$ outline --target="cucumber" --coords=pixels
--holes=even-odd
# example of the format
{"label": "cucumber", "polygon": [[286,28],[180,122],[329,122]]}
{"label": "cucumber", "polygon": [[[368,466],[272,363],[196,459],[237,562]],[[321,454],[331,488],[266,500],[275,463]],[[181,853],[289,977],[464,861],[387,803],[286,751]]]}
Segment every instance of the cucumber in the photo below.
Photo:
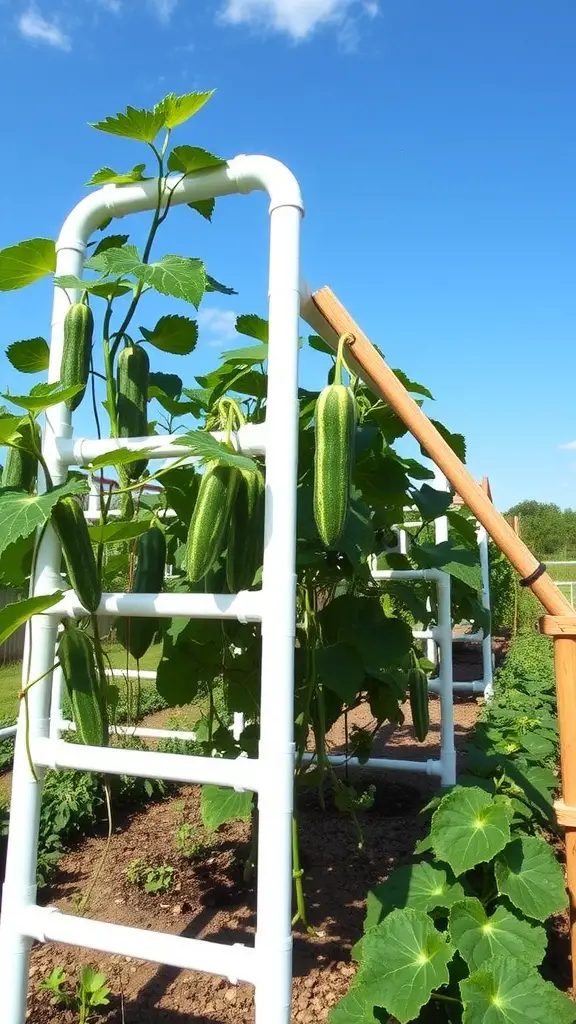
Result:
{"label": "cucumber", "polygon": [[60,541],[70,583],[84,608],[91,613],[96,613],[101,600],[102,590],[99,575],[84,513],[79,502],[73,497],[69,496],[61,499],[52,509],[51,522]]}
{"label": "cucumber", "polygon": [[263,477],[260,473],[241,470],[239,474],[237,490],[232,510],[226,557],[226,574],[227,586],[230,593],[236,593],[252,586],[256,572],[262,565],[263,555],[264,505],[265,490]]}
{"label": "cucumber", "polygon": [[[159,593],[163,588],[166,557],[166,543],[163,531],[158,527],[154,526],[138,538],[136,554],[137,565],[132,588],[132,593]],[[117,623],[117,638],[122,645],[136,661],[143,657],[151,645],[158,628],[158,619],[154,617],[131,617],[119,619]]]}
{"label": "cucumber", "polygon": [[72,709],[72,715],[78,737],[81,743],[94,746],[107,746],[109,741],[108,718],[93,642],[87,634],[76,626],[66,626],[60,638],[58,646],[58,659],[61,665]]}
{"label": "cucumber", "polygon": [[427,737],[430,725],[429,710],[428,680],[425,672],[418,667],[412,667],[409,672],[408,676],[409,698],[415,735],[419,742],[423,742]]}
{"label": "cucumber", "polygon": [[64,321],[64,337],[60,373],[60,383],[64,386],[81,385],[81,390],[71,399],[65,403],[72,412],[80,405],[84,397],[89,375],[92,347],[94,323],[93,315],[89,306],[80,302],[71,305],[66,314]]}
{"label": "cucumber", "polygon": [[[2,486],[26,491],[30,493],[35,489],[37,477],[38,459],[30,452],[17,448],[9,447],[2,475]],[[33,435],[31,423],[24,423],[18,431],[25,441],[31,442]],[[40,430],[35,422],[34,427],[34,436],[36,447],[40,448]]]}
{"label": "cucumber", "polygon": [[227,527],[230,521],[233,502],[238,484],[238,470],[233,467],[214,461],[208,464],[201,480],[197,497],[188,532],[186,548],[186,570],[189,581],[193,583],[203,579],[216,563],[223,549]]}
{"label": "cucumber", "polygon": [[334,548],[342,538],[349,512],[351,484],[354,461],[354,449],[356,418],[355,400],[350,388],[334,383],[324,388],[316,402],[315,421],[314,500],[314,515],[319,535],[326,548]]}
{"label": "cucumber", "polygon": [[[148,354],[142,345],[128,345],[119,353],[117,371],[117,413],[119,438],[145,437],[148,433],[147,407],[148,403],[149,361]],[[149,460],[137,459],[122,467],[129,480],[138,480],[146,469]]]}

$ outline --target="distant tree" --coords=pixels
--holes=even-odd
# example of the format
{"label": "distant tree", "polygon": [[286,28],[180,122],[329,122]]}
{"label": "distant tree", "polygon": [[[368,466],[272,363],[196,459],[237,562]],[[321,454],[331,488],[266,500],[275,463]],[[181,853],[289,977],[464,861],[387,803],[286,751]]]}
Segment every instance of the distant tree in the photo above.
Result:
{"label": "distant tree", "polygon": [[524,500],[508,509],[507,516],[519,516],[521,536],[537,557],[543,559],[555,557],[559,560],[576,557],[576,511],[570,509],[562,510],[557,504],[540,502],[533,500]]}

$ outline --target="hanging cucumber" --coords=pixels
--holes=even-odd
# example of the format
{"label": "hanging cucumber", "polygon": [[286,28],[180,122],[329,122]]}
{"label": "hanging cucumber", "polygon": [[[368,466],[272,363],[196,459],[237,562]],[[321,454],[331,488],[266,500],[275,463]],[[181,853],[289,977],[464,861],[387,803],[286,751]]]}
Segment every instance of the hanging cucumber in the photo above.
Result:
{"label": "hanging cucumber", "polygon": [[[159,593],[163,588],[166,558],[166,543],[163,531],[158,526],[152,526],[147,532],[138,538],[136,553],[137,565],[132,588],[132,593]],[[158,619],[154,617],[133,617],[117,619],[117,632],[118,640],[134,659],[139,660],[145,655],[152,643],[158,627]]]}
{"label": "hanging cucumber", "polygon": [[239,470],[236,468],[215,461],[208,464],[202,477],[188,532],[186,550],[186,570],[189,581],[193,583],[202,579],[213,567],[224,547],[226,529],[230,521],[233,502],[238,484]]}
{"label": "hanging cucumber", "polygon": [[71,305],[66,314],[64,321],[64,336],[60,375],[60,381],[63,386],[79,385],[82,389],[65,404],[73,412],[81,403],[84,396],[89,376],[94,324],[93,315],[90,307],[83,303],[78,302]]}
{"label": "hanging cucumber", "polygon": [[342,368],[344,337],[339,346],[334,381],[323,389],[317,400],[315,414],[314,506],[314,515],[320,537],[326,547],[331,548],[336,547],[344,532],[349,511],[352,475],[354,463],[356,417],[355,400],[351,389],[342,384]]}
{"label": "hanging cucumber", "polygon": [[87,634],[76,626],[67,626],[61,635],[58,646],[58,659],[61,665],[72,710],[72,715],[78,737],[81,743],[96,746],[107,746],[109,738],[107,711],[97,664],[93,642]]}
{"label": "hanging cucumber", "polygon": [[[19,448],[10,447],[8,451],[2,475],[2,486],[32,492],[35,488],[37,478],[38,458],[30,452]],[[18,432],[29,445],[34,437],[35,447],[40,448],[41,441],[39,428],[35,421],[34,427],[28,422],[20,426]]]}
{"label": "hanging cucumber", "polygon": [[84,607],[91,613],[95,613],[101,601],[102,591],[99,575],[84,513],[80,503],[73,497],[69,496],[61,499],[52,509],[51,521],[61,543],[63,555],[71,585]]}
{"label": "hanging cucumber", "polygon": [[226,580],[230,593],[236,593],[252,586],[256,572],[262,565],[263,555],[264,505],[265,490],[263,477],[260,473],[241,470],[239,474],[238,485],[232,511],[227,544],[226,563]]}
{"label": "hanging cucumber", "polygon": [[408,676],[409,699],[415,735],[418,741],[423,742],[426,738],[430,728],[428,682],[426,673],[418,666],[414,665],[409,671]]}
{"label": "hanging cucumber", "polygon": [[[148,433],[147,409],[148,401],[149,359],[144,346],[131,344],[126,347],[119,353],[117,371],[117,405],[118,433],[120,438],[145,437]],[[137,480],[142,476],[148,464],[146,459],[136,459],[123,467],[128,479]]]}

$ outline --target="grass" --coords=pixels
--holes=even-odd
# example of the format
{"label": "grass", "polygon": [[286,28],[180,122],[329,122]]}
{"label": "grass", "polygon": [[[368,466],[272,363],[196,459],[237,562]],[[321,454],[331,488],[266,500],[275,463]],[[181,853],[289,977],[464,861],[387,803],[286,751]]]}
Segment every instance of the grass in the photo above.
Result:
{"label": "grass", "polygon": [[[16,719],[18,711],[18,697],[21,687],[21,678],[22,668],[21,661],[0,667],[0,721],[6,724],[13,723]],[[113,668],[124,669],[136,669],[136,662],[127,656],[127,652],[118,643],[104,647]],[[156,670],[161,654],[161,645],[155,645],[149,650],[140,663],[140,669],[143,671]],[[142,689],[155,689],[154,681],[142,680],[141,685]]]}

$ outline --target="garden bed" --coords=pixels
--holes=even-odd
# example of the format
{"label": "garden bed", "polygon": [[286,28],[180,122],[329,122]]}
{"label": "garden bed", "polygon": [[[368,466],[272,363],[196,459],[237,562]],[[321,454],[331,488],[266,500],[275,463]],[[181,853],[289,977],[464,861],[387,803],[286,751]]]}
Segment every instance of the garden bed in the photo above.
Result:
{"label": "garden bed", "polygon": [[[90,914],[102,920],[231,943],[253,941],[255,914],[255,888],[242,882],[243,863],[248,850],[248,824],[237,822],[225,825],[210,838],[202,831],[198,787],[183,787],[171,798],[124,819],[118,815],[107,865],[92,897]],[[435,789],[423,776],[403,774],[363,775],[377,786],[375,806],[362,818],[366,849],[360,851],[350,819],[330,807],[323,813],[312,793],[300,812],[302,856],[309,918],[318,935],[308,936],[297,930],[294,940],[294,992],[292,1021],[301,1023],[327,1019],[329,1009],[344,994],[355,971],[349,951],[361,932],[367,888],[386,878],[393,868],[411,858],[415,842],[424,834],[425,824],[419,813]],[[38,983],[58,964],[72,977],[88,962],[106,974],[112,993],[109,1013],[102,1018],[113,1024],[161,1024],[248,1024],[253,1021],[253,990],[247,985],[234,986],[219,978],[61,946],[50,945],[33,949],[29,1022],[36,1024],[72,1021],[70,1011],[54,1011],[46,994],[37,992]],[[74,913],[73,894],[85,891],[105,846],[103,837],[85,841],[63,858],[55,882],[42,899]],[[383,729],[378,752],[399,756],[425,759],[437,753],[439,701],[431,700],[432,727],[426,744],[415,744],[407,705],[405,725],[390,735]],[[147,895],[126,880],[126,869],[136,857],[153,866],[169,865],[175,868],[173,888],[165,894]],[[182,821],[193,825],[209,845],[200,858],[190,861],[175,852],[175,833]],[[461,752],[478,716],[479,703],[469,698],[455,702],[456,744]],[[478,648],[458,645],[456,677],[479,678]],[[339,723],[330,737],[335,749],[341,749],[343,730]],[[497,651],[502,652],[506,642],[498,642]]]}

